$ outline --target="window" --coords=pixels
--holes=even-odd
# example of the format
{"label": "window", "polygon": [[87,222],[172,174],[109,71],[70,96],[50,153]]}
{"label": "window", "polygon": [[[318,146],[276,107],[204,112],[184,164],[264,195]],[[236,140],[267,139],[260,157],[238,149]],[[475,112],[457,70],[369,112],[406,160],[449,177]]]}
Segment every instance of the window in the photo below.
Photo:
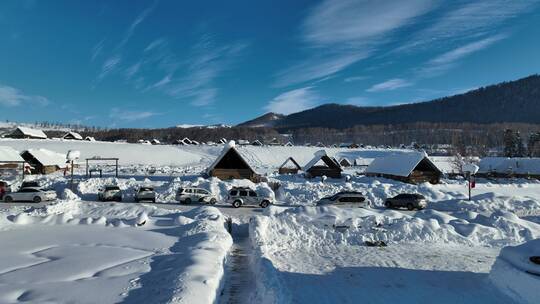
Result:
{"label": "window", "polygon": [[360,203],[364,201],[366,199],[363,197],[350,197],[350,201],[356,203]]}
{"label": "window", "polygon": [[353,198],[349,197],[340,197],[338,201],[343,203],[348,202],[352,202],[351,199]]}
{"label": "window", "polygon": [[198,189],[197,192],[199,194],[208,194],[208,192],[206,190],[202,189]]}
{"label": "window", "polygon": [[29,188],[25,188],[23,189],[19,192],[26,193],[37,192],[37,190]]}
{"label": "window", "polygon": [[234,190],[230,191],[230,193],[231,196],[235,196],[239,193],[238,192],[237,190]]}
{"label": "window", "polygon": [[248,192],[243,190],[241,191],[240,192],[240,196],[247,196],[248,194]]}
{"label": "window", "polygon": [[257,197],[257,195],[254,191],[250,191],[249,194],[250,197]]}
{"label": "window", "polygon": [[179,188],[178,191],[178,193],[181,193],[185,190],[183,188]]}
{"label": "window", "polygon": [[185,189],[185,193],[192,193],[192,189]]}

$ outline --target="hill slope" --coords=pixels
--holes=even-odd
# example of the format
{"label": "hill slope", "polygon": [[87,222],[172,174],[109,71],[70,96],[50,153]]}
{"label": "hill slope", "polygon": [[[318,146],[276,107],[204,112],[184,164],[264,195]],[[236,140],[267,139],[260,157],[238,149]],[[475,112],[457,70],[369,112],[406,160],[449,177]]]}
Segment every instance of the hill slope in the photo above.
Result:
{"label": "hill slope", "polygon": [[[328,104],[279,118],[271,121],[271,126],[282,129],[290,129],[310,127],[343,128],[348,128],[356,125],[395,124],[422,122],[445,123],[463,123],[467,122],[484,124],[508,122],[531,123],[535,124],[540,123],[540,75],[534,75],[518,80],[485,87],[462,94],[425,102],[385,107],[359,107],[350,105]],[[252,120],[241,125],[248,126],[256,126]]]}

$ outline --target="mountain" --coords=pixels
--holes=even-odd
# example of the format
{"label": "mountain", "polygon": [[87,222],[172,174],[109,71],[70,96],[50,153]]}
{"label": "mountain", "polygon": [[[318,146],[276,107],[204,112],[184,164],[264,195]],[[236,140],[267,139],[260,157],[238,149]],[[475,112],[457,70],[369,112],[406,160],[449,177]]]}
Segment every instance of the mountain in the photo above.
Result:
{"label": "mountain", "polygon": [[311,109],[281,117],[277,114],[269,113],[240,125],[254,127],[259,125],[270,126],[280,129],[293,129],[315,127],[321,127],[339,129],[349,128],[358,125],[390,125],[422,122],[441,123],[475,123],[480,124],[503,123],[523,123],[540,124],[540,75],[534,75],[514,81],[506,82],[477,89],[466,93],[424,102],[384,107],[361,107],[349,105],[327,104]]}
{"label": "mountain", "polygon": [[238,125],[238,126],[243,127],[272,127],[278,122],[285,118],[286,116],[282,114],[278,114],[271,112],[270,112],[254,119],[245,122]]}

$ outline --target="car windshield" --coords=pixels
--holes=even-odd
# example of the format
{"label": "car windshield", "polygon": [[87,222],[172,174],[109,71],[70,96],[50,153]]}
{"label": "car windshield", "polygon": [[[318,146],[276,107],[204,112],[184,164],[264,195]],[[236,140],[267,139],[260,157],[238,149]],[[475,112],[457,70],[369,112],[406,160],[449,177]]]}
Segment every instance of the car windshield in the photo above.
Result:
{"label": "car windshield", "polygon": [[117,186],[107,186],[105,189],[106,191],[119,190],[121,189]]}
{"label": "car windshield", "polygon": [[153,191],[154,189],[150,187],[142,187],[138,190],[141,191]]}

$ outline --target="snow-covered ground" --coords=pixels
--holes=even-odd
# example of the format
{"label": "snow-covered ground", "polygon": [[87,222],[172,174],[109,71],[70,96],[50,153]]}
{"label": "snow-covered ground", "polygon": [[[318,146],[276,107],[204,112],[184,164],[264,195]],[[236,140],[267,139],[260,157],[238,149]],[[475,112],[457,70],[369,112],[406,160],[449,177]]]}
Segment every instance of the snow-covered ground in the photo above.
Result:
{"label": "snow-covered ground", "polygon": [[[205,179],[200,174],[221,151],[222,146],[178,146],[50,140],[26,140],[0,139],[0,146],[10,146],[20,151],[31,148],[43,148],[62,153],[72,149],[81,151],[81,158],[96,156],[120,158],[120,178],[112,177],[109,170],[104,178],[84,178],[84,166],[75,169],[74,192],[67,190],[71,181],[60,173],[44,176],[28,176],[45,187],[55,189],[61,198],[50,204],[31,205],[23,202],[0,206],[0,241],[7,249],[0,252],[0,303],[38,302],[43,303],[95,302],[158,303],[225,303],[229,302],[296,303],[400,303],[508,303],[525,301],[508,293],[496,275],[512,273],[498,257],[502,248],[540,239],[540,182],[533,180],[494,180],[478,179],[469,202],[466,181],[443,179],[441,184],[412,185],[385,179],[356,175],[357,168],[347,169],[348,179],[307,180],[301,175],[279,176],[274,171],[291,155],[303,166],[319,148],[307,147],[239,147],[241,154],[259,171],[267,176],[269,183],[254,184],[248,181],[224,181],[214,178]],[[234,209],[223,202],[229,189],[240,184],[276,198],[275,206],[264,210],[257,208]],[[319,198],[344,190],[362,191],[373,205],[370,210],[314,206]],[[414,212],[383,209],[384,198],[404,192],[422,193],[430,203],[426,210]],[[218,197],[216,207],[179,205],[175,200],[176,189],[188,186],[203,187]],[[331,156],[372,159],[390,152],[407,153],[401,150],[353,149],[326,149]],[[117,184],[124,192],[125,203],[96,203],[98,188],[111,183]],[[142,184],[155,186],[158,204],[138,204],[133,202],[134,191]],[[224,221],[229,217],[233,219],[233,238],[226,232]],[[387,247],[367,247],[364,241],[385,241]]]}
{"label": "snow-covered ground", "polygon": [[215,207],[202,207],[186,212],[134,205],[87,203],[76,199],[61,201],[52,205],[19,213],[7,212],[0,213],[0,241],[3,248],[0,254],[0,303],[118,303],[213,303],[221,285],[224,261],[233,240],[225,229],[224,218]]}

